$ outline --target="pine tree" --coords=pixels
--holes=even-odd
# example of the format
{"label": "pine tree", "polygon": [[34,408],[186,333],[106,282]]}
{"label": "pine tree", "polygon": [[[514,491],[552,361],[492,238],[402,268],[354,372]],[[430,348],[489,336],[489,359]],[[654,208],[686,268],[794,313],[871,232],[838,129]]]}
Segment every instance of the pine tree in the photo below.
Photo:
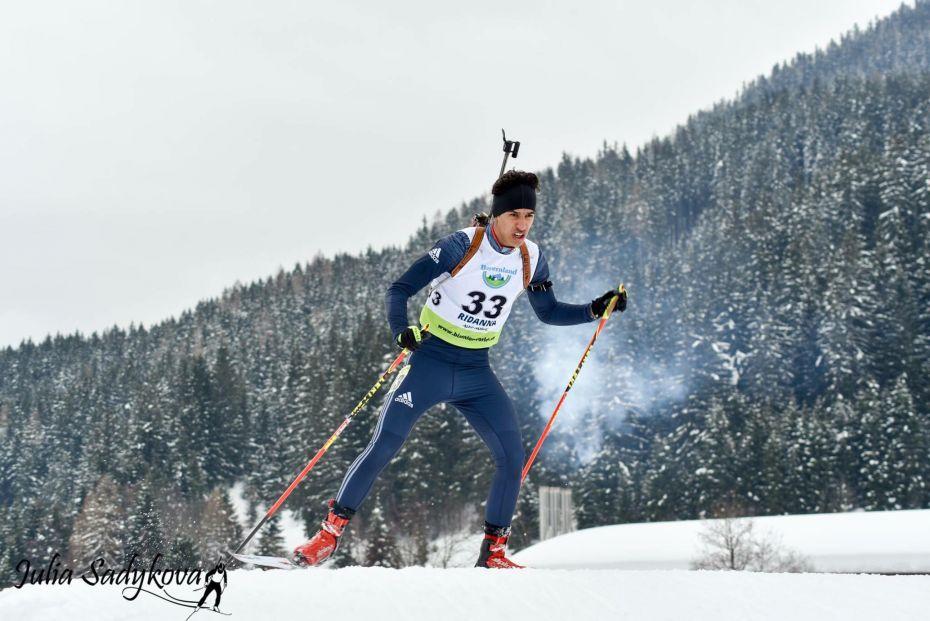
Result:
{"label": "pine tree", "polygon": [[881,510],[897,508],[897,493],[891,485],[894,463],[887,458],[888,444],[895,439],[886,437],[888,417],[885,413],[878,383],[874,380],[870,380],[857,396],[857,406],[859,425],[859,432],[856,439],[856,451],[859,455],[858,476],[862,493],[862,507],[868,510]]}
{"label": "pine tree", "polygon": [[601,525],[612,524],[624,521],[624,513],[627,509],[626,494],[631,484],[631,478],[628,466],[623,462],[618,436],[602,431],[599,435],[605,435],[600,451],[582,470],[579,477],[579,488],[576,495],[578,524],[581,529]]}
{"label": "pine tree", "polygon": [[846,400],[840,394],[834,402],[827,407],[824,413],[827,432],[834,440],[830,449],[830,463],[832,467],[832,485],[828,493],[828,505],[831,511],[839,512],[852,510],[859,505],[855,483],[859,481],[857,445],[859,423],[856,405],[852,400]]}
{"label": "pine tree", "polygon": [[216,421],[211,435],[215,443],[215,457],[219,462],[217,474],[225,481],[230,482],[243,471],[242,458],[245,453],[245,443],[248,426],[247,390],[233,363],[228,349],[224,346],[218,350],[216,362],[212,370],[213,401],[212,406],[215,411]]}
{"label": "pine tree", "polygon": [[107,475],[103,475],[83,502],[80,514],[76,518],[69,545],[70,554],[75,566],[86,568],[95,560],[102,557],[110,567],[117,565],[123,558],[125,532],[124,534],[125,515],[122,492],[112,478]]}
{"label": "pine tree", "polygon": [[242,532],[227,494],[222,488],[213,488],[203,505],[198,524],[198,535],[197,546],[201,553],[201,557],[205,564],[215,563],[225,555],[231,546],[236,545],[242,538]]}
{"label": "pine tree", "polygon": [[280,521],[280,515],[276,515],[268,520],[259,535],[255,553],[260,555],[273,556],[287,556],[284,543]]}
{"label": "pine tree", "polygon": [[779,432],[783,439],[785,464],[783,484],[785,500],[780,511],[807,513],[829,511],[835,477],[830,476],[834,471],[832,448],[836,440],[825,420],[817,411],[799,407],[791,402],[782,414],[782,422]]}
{"label": "pine tree", "polygon": [[191,570],[201,566],[201,555],[193,539],[187,535],[179,534],[174,539],[169,547],[166,563],[169,568]]}
{"label": "pine tree", "polygon": [[687,491],[683,491],[682,496],[691,496],[699,517],[711,517],[720,506],[735,506],[743,501],[738,498],[736,465],[738,461],[738,431],[734,429],[729,405],[722,401],[715,399],[710,403],[701,423],[701,429],[693,438],[689,439],[690,449],[689,456],[693,462],[693,469],[689,468],[691,482]]}
{"label": "pine tree", "polygon": [[164,531],[158,509],[155,500],[152,480],[146,479],[140,484],[135,492],[135,499],[128,511],[128,525],[126,537],[126,546],[124,555],[127,560],[135,554],[139,560],[147,565],[159,554],[166,556],[167,548]]}
{"label": "pine tree", "polygon": [[883,419],[881,423],[883,446],[880,450],[881,459],[888,464],[888,480],[882,492],[885,498],[885,508],[905,509],[924,508],[930,498],[928,487],[930,483],[930,444],[928,444],[927,425],[918,414],[907,381],[907,376],[902,374],[893,385],[883,393],[881,402]]}
{"label": "pine tree", "polygon": [[376,566],[398,568],[402,566],[397,549],[396,540],[388,527],[378,497],[369,514],[368,532],[369,530],[368,545],[365,561],[366,566]]}
{"label": "pine tree", "polygon": [[414,530],[413,541],[413,554],[410,565],[423,567],[427,565],[429,557],[429,543],[426,529],[421,521]]}

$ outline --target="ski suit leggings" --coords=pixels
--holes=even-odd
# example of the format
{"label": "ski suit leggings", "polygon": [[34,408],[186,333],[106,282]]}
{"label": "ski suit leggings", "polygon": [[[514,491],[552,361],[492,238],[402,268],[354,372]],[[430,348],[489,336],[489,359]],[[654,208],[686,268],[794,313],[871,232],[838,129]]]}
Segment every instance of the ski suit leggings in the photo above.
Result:
{"label": "ski suit leggings", "polygon": [[417,420],[427,409],[441,402],[450,403],[458,409],[492,452],[496,465],[496,469],[487,501],[485,518],[489,523],[499,526],[510,526],[521,482],[524,453],[515,411],[512,403],[487,362],[467,363],[445,361],[418,351],[413,354],[408,365],[402,367],[383,404],[374,434],[366,449],[357,457],[348,470],[336,497],[340,505],[357,510],[370,491],[379,474],[401,448]]}

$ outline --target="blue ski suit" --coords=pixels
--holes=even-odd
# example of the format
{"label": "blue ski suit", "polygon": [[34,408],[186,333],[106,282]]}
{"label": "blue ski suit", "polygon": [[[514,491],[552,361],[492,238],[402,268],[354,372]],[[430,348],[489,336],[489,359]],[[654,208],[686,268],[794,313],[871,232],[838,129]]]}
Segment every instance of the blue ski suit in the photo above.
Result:
{"label": "blue ski suit", "polygon": [[[424,341],[401,370],[382,406],[373,436],[369,444],[348,469],[336,497],[337,506],[356,511],[368,494],[376,478],[400,449],[420,416],[437,403],[450,403],[464,416],[493,454],[496,468],[486,505],[485,519],[490,525],[509,527],[516,506],[525,456],[515,407],[489,365],[488,349],[468,349],[451,344],[434,335]],[[395,338],[408,327],[407,306],[408,299],[443,273],[452,271],[465,255],[469,245],[469,238],[460,231],[440,239],[431,251],[416,261],[387,291],[386,302],[389,323]],[[557,301],[549,283],[549,268],[541,252],[527,294],[532,307],[541,321],[555,325],[572,325],[595,320],[588,304],[574,305]],[[488,238],[494,250],[501,253],[513,252],[513,248],[501,247],[488,228]]]}

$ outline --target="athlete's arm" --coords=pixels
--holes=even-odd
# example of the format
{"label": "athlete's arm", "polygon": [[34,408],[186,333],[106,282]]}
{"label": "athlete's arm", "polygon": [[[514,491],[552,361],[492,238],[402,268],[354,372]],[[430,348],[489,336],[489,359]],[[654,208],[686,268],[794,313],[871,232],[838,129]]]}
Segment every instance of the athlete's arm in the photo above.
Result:
{"label": "athlete's arm", "polygon": [[546,324],[555,325],[573,325],[590,322],[597,318],[591,311],[591,304],[570,304],[558,301],[552,289],[548,265],[544,256],[541,252],[533,278],[527,291],[527,296],[533,309],[540,320]]}
{"label": "athlete's arm", "polygon": [[389,325],[394,339],[410,325],[407,314],[407,303],[410,298],[436,278],[447,272],[451,272],[464,256],[470,244],[468,237],[465,233],[458,231],[437,241],[431,250],[415,261],[406,272],[390,285],[386,293],[385,301]]}

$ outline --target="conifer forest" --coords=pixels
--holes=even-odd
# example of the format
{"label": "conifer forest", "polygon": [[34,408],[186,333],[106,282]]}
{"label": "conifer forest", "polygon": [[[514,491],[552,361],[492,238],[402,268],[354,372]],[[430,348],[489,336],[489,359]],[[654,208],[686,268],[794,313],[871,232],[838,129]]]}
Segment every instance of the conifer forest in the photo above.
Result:
{"label": "conifer forest", "polygon": [[[688,118],[671,134],[634,147],[606,143],[594,159],[563,158],[556,167],[541,171],[537,222],[531,235],[548,258],[556,295],[566,302],[585,303],[621,281],[629,291],[629,309],[611,317],[522,490],[510,546],[518,550],[538,537],[536,498],[538,485],[571,486],[579,527],[630,522],[690,519],[721,514],[761,515],[930,508],[930,1],[921,0],[818,51],[796,57],[742,87],[738,94]],[[312,259],[259,281],[231,286],[223,295],[156,325],[56,336],[0,350],[0,551],[6,576],[20,558],[47,559],[54,550],[77,562],[162,554],[169,566],[209,563],[243,538],[227,490],[240,483],[256,521],[351,410],[397,353],[385,320],[384,294],[389,284],[438,239],[469,224],[473,213],[486,210],[491,178],[481,197],[411,225],[412,236],[393,247]],[[338,562],[400,566],[425,562],[428,542],[473,514],[475,531],[494,469],[490,453],[453,407],[439,406],[425,415],[360,510]],[[562,329],[540,323],[527,302],[519,302],[490,360],[520,415],[525,450],[531,450],[595,325]],[[371,437],[383,390],[355,420],[286,504],[314,533],[347,468]],[[271,520],[253,550],[284,554],[278,520]],[[426,291],[410,301],[413,321]]]}

